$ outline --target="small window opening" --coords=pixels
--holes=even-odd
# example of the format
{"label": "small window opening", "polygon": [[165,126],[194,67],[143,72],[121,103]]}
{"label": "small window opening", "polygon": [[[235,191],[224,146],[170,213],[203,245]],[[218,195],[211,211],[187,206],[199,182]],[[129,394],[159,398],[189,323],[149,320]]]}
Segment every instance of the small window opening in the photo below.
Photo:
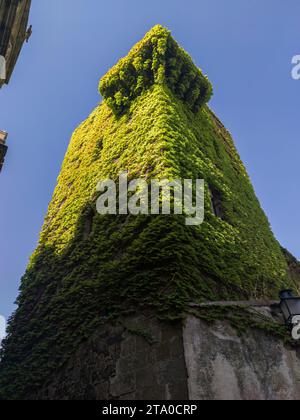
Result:
{"label": "small window opening", "polygon": [[212,210],[215,215],[223,220],[225,219],[225,217],[222,204],[222,196],[220,192],[214,187],[210,186],[211,202],[211,204]]}
{"label": "small window opening", "polygon": [[83,234],[83,238],[84,240],[88,240],[92,232],[94,217],[94,212],[91,210],[86,216],[84,222]]}

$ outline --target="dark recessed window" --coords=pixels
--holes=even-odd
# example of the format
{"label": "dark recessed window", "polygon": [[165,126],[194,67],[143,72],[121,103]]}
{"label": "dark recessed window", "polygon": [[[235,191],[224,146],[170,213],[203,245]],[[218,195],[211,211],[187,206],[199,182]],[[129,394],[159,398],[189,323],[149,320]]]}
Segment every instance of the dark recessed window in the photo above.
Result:
{"label": "dark recessed window", "polygon": [[94,217],[95,214],[94,213],[91,209],[86,215],[85,220],[84,218],[83,234],[83,238],[84,240],[88,240],[92,232]]}
{"label": "dark recessed window", "polygon": [[223,220],[225,219],[224,210],[223,211],[222,200],[222,196],[220,192],[214,187],[210,186],[211,202],[211,204],[212,210],[215,215]]}

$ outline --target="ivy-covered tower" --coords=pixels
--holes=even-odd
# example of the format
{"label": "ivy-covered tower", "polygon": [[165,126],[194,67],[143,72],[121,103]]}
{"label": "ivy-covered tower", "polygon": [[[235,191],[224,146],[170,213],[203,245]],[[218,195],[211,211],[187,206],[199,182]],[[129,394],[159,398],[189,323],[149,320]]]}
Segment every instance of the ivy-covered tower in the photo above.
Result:
{"label": "ivy-covered tower", "polygon": [[[284,255],[272,232],[230,135],[207,105],[212,93],[212,85],[164,27],[156,26],[99,82],[103,101],[75,131],[63,164],[36,251],[22,280],[17,310],[10,322],[8,336],[4,343],[0,368],[0,395],[4,398],[31,398],[73,357],[78,347],[109,322],[122,319],[126,314],[150,314],[164,321],[184,318],[189,302],[201,303],[205,301],[277,298],[279,289],[291,285]],[[117,180],[120,173],[128,170],[129,178],[205,179],[205,222],[200,226],[186,226],[184,217],[179,215],[133,216],[102,216],[96,213],[96,184],[106,178]]]}

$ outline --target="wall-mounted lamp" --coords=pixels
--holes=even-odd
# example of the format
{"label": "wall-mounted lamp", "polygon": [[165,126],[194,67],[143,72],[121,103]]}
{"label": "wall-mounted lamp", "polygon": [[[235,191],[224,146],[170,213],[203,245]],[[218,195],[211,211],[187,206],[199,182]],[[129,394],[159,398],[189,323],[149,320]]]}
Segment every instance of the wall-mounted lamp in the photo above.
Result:
{"label": "wall-mounted lamp", "polygon": [[293,318],[297,316],[300,316],[300,298],[293,295],[293,291],[291,290],[284,290],[280,293],[280,297],[281,301],[280,304],[280,308],[282,312],[285,319],[286,324],[290,326],[294,325],[293,324]]}

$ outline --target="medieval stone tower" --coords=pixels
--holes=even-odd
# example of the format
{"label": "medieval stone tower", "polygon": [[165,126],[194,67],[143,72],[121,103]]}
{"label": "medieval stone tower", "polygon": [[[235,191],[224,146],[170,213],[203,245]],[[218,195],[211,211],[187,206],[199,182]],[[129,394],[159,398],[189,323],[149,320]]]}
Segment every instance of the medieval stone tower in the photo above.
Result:
{"label": "medieval stone tower", "polygon": [[[4,345],[0,367],[0,394],[2,398],[157,399],[259,398],[292,398],[300,394],[299,385],[293,385],[297,354],[283,345],[285,331],[271,310],[256,301],[276,299],[281,288],[297,286],[298,276],[290,276],[286,259],[271,230],[229,133],[207,105],[212,93],[212,87],[209,81],[163,27],[157,25],[100,81],[103,102],[75,131],[63,164],[36,251],[22,280],[17,310],[10,322],[9,333]],[[182,215],[100,216],[96,211],[96,185],[101,179],[116,179],[126,170],[131,178],[205,179],[205,222],[200,226],[186,226]],[[253,300],[254,304],[214,306],[206,302]]]}

